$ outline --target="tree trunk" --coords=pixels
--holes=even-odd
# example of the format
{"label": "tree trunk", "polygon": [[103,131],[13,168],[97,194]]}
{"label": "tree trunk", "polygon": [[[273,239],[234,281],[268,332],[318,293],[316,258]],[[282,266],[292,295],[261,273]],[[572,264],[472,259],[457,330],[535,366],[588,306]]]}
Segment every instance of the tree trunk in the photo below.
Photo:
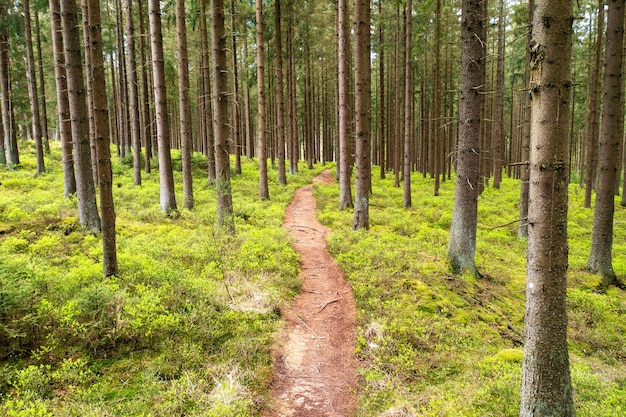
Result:
{"label": "tree trunk", "polygon": [[379,134],[379,151],[380,179],[385,179],[385,172],[388,165],[387,157],[385,152],[386,146],[386,109],[385,102],[386,98],[385,91],[385,58],[384,35],[384,27],[382,18],[383,14],[382,9],[382,2],[379,2],[379,6],[378,11],[380,20],[379,25],[379,78],[379,124],[378,128]]}
{"label": "tree trunk", "polygon": [[433,110],[433,137],[434,147],[433,151],[434,155],[434,195],[439,196],[440,179],[443,172],[441,162],[441,158],[444,148],[442,141],[441,128],[441,114],[440,73],[441,60],[440,53],[441,12],[441,0],[436,0],[435,27],[434,75],[433,99],[434,103]]}
{"label": "tree trunk", "polygon": [[216,179],[216,166],[215,143],[212,114],[211,76],[209,57],[209,52],[208,31],[206,25],[206,0],[200,0],[200,29],[201,45],[202,67],[201,69],[203,82],[202,101],[204,104],[204,116],[206,149],[208,172],[207,172],[209,184],[215,183]]}
{"label": "tree trunk", "polygon": [[89,30],[91,66],[87,71],[88,76],[93,79],[93,97],[96,151],[98,159],[98,174],[102,217],[103,269],[106,277],[118,274],[118,268],[116,250],[115,219],[115,213],[112,189],[112,179],[107,99],[102,44],[100,9],[99,0],[83,0],[83,4],[87,5],[88,13],[87,18]]}
{"label": "tree trunk", "polygon": [[[16,165],[19,164],[19,154],[18,149],[14,140],[15,132],[12,114],[11,88],[10,79],[10,66],[8,36],[8,30],[4,26],[0,31],[0,97],[2,109],[2,120],[4,136],[4,149],[0,142],[0,153],[4,150],[6,151],[4,162],[10,170]],[[0,3],[0,18],[6,19],[6,6]],[[0,155],[0,164],[3,159]]]}
{"label": "tree trunk", "polygon": [[338,79],[339,101],[339,148],[340,152],[339,169],[340,200],[339,204],[342,211],[353,206],[351,190],[350,147],[349,130],[349,85],[350,79],[348,61],[349,48],[348,9],[348,5],[347,0],[338,0]]}
{"label": "tree trunk", "polygon": [[144,145],[144,165],[146,173],[151,173],[152,144],[151,135],[151,115],[149,101],[149,79],[146,61],[146,51],[147,47],[146,44],[142,0],[137,0],[137,3],[140,38],[140,61],[139,65],[141,69],[141,79],[142,85],[140,102],[141,134],[141,141]]}
{"label": "tree trunk", "polygon": [[612,260],[613,222],[615,206],[614,190],[619,171],[620,145],[624,130],[620,115],[623,110],[622,101],[622,63],[624,20],[624,0],[609,0],[605,59],[604,86],[601,132],[599,154],[599,174],[594,213],[594,219],[590,254],[588,264],[588,268],[593,272],[599,274],[602,280],[600,286],[604,290],[613,284],[624,289],[624,284],[618,279],[613,269]]}
{"label": "tree trunk", "polygon": [[594,66],[591,84],[592,93],[590,99],[589,117],[590,119],[588,131],[585,167],[585,194],[584,207],[591,208],[592,191],[596,185],[596,178],[598,162],[598,148],[600,117],[600,106],[599,102],[600,88],[600,77],[602,61],[601,57],[603,41],[604,23],[604,0],[599,0],[597,31],[595,47]]}
{"label": "tree trunk", "polygon": [[216,179],[217,207],[217,223],[219,228],[230,233],[235,232],[230,174],[230,167],[229,150],[230,146],[228,120],[228,90],[226,46],[226,39],[224,19],[224,0],[211,0],[212,36],[213,70],[214,113],[215,149],[217,174]]}
{"label": "tree trunk", "polygon": [[71,130],[73,139],[74,157],[78,205],[78,218],[81,225],[91,232],[100,233],[101,225],[97,207],[91,160],[91,151],[85,88],[83,78],[80,37],[75,0],[60,0],[61,19],[63,31],[63,39],[65,50],[65,64],[69,102]]}
{"label": "tree trunk", "polygon": [[191,158],[192,154],[192,129],[191,112],[189,96],[189,76],[186,25],[185,22],[185,4],[184,0],[176,0],[176,15],[177,37],[179,88],[179,105],[182,163],[184,206],[188,209],[194,208],[193,184]]}
{"label": "tree trunk", "polygon": [[[520,167],[520,208],[518,236],[525,239],[528,235],[528,217],[529,195],[529,177],[530,173],[528,163],[530,156],[530,95],[529,84],[530,75],[529,66],[530,58],[529,58],[531,43],[531,34],[529,30],[527,38],[526,60],[525,71],[525,80],[527,88],[527,92],[520,101],[520,106],[522,106],[522,125],[521,130],[520,153],[522,165]],[[529,0],[529,22],[532,22],[535,0]]]}
{"label": "tree trunk", "polygon": [[405,43],[405,79],[404,122],[404,144],[403,193],[403,204],[404,208],[410,208],[412,205],[411,192],[411,154],[412,120],[413,120],[412,107],[413,100],[412,65],[412,0],[407,0],[406,6]]}
{"label": "tree trunk", "polygon": [[39,22],[38,13],[35,9],[34,17],[35,23],[35,31],[37,35],[36,43],[37,47],[37,56],[38,66],[37,64],[40,91],[41,105],[42,140],[45,153],[50,155],[49,134],[47,115],[46,92],[43,63],[41,37],[42,37]]}
{"label": "tree trunk", "polygon": [[282,46],[281,21],[281,5],[280,0],[275,0],[275,41],[276,53],[277,101],[277,129],[278,141],[277,145],[278,155],[278,182],[281,184],[286,184],[285,151],[285,124],[283,73]]}
{"label": "tree trunk", "polygon": [[484,60],[482,44],[483,22],[481,0],[463,0],[462,5],[461,33],[462,39],[460,95],[459,100],[459,131],[454,206],[453,210],[448,251],[448,260],[455,274],[465,270],[478,277],[480,276],[475,265],[478,187],[480,162],[481,112]]}
{"label": "tree trunk", "polygon": [[[51,27],[51,31],[55,65],[54,65],[57,96],[57,104],[59,124],[59,133],[61,145],[64,180],[64,197],[67,198],[76,193],[76,180],[74,172],[74,164],[72,148],[72,133],[70,123],[70,112],[65,65],[65,59],[61,22],[59,0],[49,0]],[[10,113],[7,118],[10,122]]]}
{"label": "tree trunk", "polygon": [[371,53],[370,32],[370,0],[356,0],[354,14],[355,38],[354,37],[355,98],[356,172],[356,180],[354,210],[353,230],[369,229],[369,195],[371,188],[371,156],[370,152],[371,122],[371,68],[370,57]]}
{"label": "tree trunk", "polygon": [[568,264],[567,223],[569,168],[569,139],[567,135],[569,124],[569,103],[571,91],[571,30],[573,18],[571,0],[538,0],[535,7],[532,30],[533,46],[530,56],[531,129],[530,181],[529,200],[525,334],[520,417],[549,416],[569,417],[575,415],[568,357],[566,303],[566,279]]}
{"label": "tree trunk", "polygon": [[161,210],[169,216],[175,214],[177,208],[175,196],[170,147],[170,133],[167,109],[167,100],[164,62],[160,4],[158,0],[149,0],[150,35],[152,48],[153,85],[155,98],[159,164],[160,182],[160,204]]}
{"label": "tree trunk", "polygon": [[130,102],[129,103],[131,132],[131,138],[133,150],[134,185],[141,185],[141,133],[139,103],[139,97],[137,67],[135,53],[136,48],[135,43],[134,24],[132,4],[132,0],[125,0],[126,14],[126,28],[127,34],[128,56],[129,95]]}
{"label": "tree trunk", "polygon": [[401,106],[400,81],[401,73],[400,69],[401,65],[400,52],[400,37],[401,29],[399,4],[396,10],[396,31],[395,54],[395,88],[394,97],[395,101],[394,110],[394,116],[395,120],[394,125],[394,144],[393,148],[394,168],[394,186],[399,188],[400,184],[400,147],[401,123],[400,110]]}
{"label": "tree trunk", "polygon": [[236,24],[236,17],[235,0],[231,0],[231,11],[232,33],[232,52],[233,78],[233,97],[231,109],[232,117],[233,135],[235,155],[235,174],[242,174],[241,160],[242,146],[241,142],[240,127],[241,125],[239,105],[240,105],[238,68],[237,49]]}
{"label": "tree trunk", "polygon": [[257,51],[257,75],[258,97],[258,146],[259,168],[259,196],[261,200],[269,200],[269,193],[267,173],[266,126],[265,82],[265,64],[263,34],[263,7],[262,0],[256,0],[256,29]]}
{"label": "tree trunk", "polygon": [[36,152],[37,168],[36,175],[38,176],[45,172],[44,154],[39,106],[39,102],[37,86],[34,53],[33,49],[32,34],[30,12],[30,4],[29,0],[23,0],[24,20],[24,28],[27,54],[27,64],[28,88],[32,118],[32,132],[36,147]]}
{"label": "tree trunk", "polygon": [[493,187],[499,189],[502,178],[503,156],[504,130],[504,39],[505,35],[504,22],[504,0],[499,0],[498,35],[497,70],[496,79],[494,128],[492,156],[493,154]]}

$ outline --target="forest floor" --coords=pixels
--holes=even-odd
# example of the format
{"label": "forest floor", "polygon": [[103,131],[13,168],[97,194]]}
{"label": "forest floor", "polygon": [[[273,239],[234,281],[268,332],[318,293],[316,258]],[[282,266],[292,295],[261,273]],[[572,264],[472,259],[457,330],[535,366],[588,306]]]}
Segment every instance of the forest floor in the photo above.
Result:
{"label": "forest floor", "polygon": [[[286,212],[283,227],[287,229],[300,258],[300,271],[302,282],[301,294],[283,311],[284,325],[275,348],[274,357],[275,368],[271,389],[270,407],[263,413],[263,417],[304,417],[315,416],[346,417],[354,414],[356,407],[356,361],[354,357],[355,337],[355,303],[351,287],[344,278],[342,272],[328,252],[325,237],[329,230],[318,221],[315,214],[316,203],[312,193],[312,184],[296,190],[294,197]],[[330,171],[325,171],[312,181],[328,185],[334,181]]]}

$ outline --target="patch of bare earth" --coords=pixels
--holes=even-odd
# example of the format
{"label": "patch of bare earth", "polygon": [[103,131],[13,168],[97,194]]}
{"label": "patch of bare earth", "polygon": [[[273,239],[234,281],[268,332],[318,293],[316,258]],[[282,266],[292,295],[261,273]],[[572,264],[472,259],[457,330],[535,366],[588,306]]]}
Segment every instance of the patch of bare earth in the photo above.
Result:
{"label": "patch of bare earth", "polygon": [[[328,252],[324,237],[329,231],[317,221],[315,214],[315,201],[312,194],[312,184],[297,190],[293,200],[287,209],[283,226],[295,242],[295,249],[300,255],[300,271],[303,284],[301,293],[284,312],[284,324],[274,354],[275,369],[271,389],[271,399],[268,409],[263,412],[262,417],[309,417],[313,416],[346,417],[353,415],[356,405],[355,395],[356,385],[356,361],[354,357],[355,337],[355,305],[351,288],[344,278],[341,271]],[[331,174],[327,170],[313,180],[327,184],[333,182]]]}

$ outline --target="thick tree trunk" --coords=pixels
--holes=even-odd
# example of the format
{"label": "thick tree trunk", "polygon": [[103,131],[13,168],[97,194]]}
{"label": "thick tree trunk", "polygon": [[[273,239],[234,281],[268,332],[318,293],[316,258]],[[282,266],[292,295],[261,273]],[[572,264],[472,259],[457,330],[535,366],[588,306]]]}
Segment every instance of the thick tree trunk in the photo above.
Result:
{"label": "thick tree trunk", "polygon": [[101,224],[96,202],[96,198],[91,160],[91,151],[88,121],[88,114],[85,88],[83,78],[80,38],[76,4],[75,0],[60,0],[61,19],[63,30],[63,39],[65,50],[65,64],[70,112],[71,131],[73,139],[74,157],[78,205],[78,213],[79,223],[89,231],[97,233],[101,232]]}
{"label": "thick tree trunk", "polygon": [[338,167],[339,171],[340,199],[339,205],[342,211],[353,206],[351,190],[350,148],[349,129],[349,86],[350,78],[349,73],[348,58],[349,50],[348,9],[347,0],[338,0],[338,79],[339,101],[339,144],[340,158]]}
{"label": "thick tree trunk", "polygon": [[160,206],[162,211],[168,215],[173,215],[177,210],[175,195],[170,148],[170,132],[167,108],[167,99],[163,50],[163,45],[160,4],[158,0],[149,0],[150,35],[152,48],[153,86],[154,90],[156,113],[160,181]]}
{"label": "thick tree trunk", "polygon": [[624,288],[624,284],[619,281],[613,269],[612,260],[613,222],[615,206],[614,190],[619,171],[620,145],[623,135],[623,125],[620,114],[623,110],[622,101],[622,64],[624,21],[624,0],[609,0],[605,61],[604,86],[601,132],[599,154],[599,174],[594,213],[594,218],[590,256],[588,262],[588,268],[593,272],[599,274],[602,280],[600,286],[605,290],[608,286],[615,285]]}
{"label": "thick tree trunk", "polygon": [[[404,208],[410,208],[412,205],[411,192],[411,155],[412,123],[413,118],[412,109],[413,100],[412,53],[412,0],[407,0],[406,6],[405,43],[405,89],[404,112],[404,157],[403,180],[403,204]],[[438,187],[438,178],[436,181],[436,187]]]}
{"label": "thick tree trunk", "polygon": [[369,195],[371,188],[371,130],[371,69],[370,56],[371,52],[370,33],[370,0],[356,0],[354,14],[355,36],[354,40],[355,95],[355,127],[356,149],[356,177],[353,230],[369,229]]}
{"label": "thick tree trunk", "polygon": [[461,33],[462,39],[460,95],[459,102],[459,131],[454,206],[453,210],[448,251],[448,260],[454,273],[459,273],[465,269],[476,276],[480,276],[475,266],[476,233],[477,221],[477,204],[480,160],[481,112],[484,60],[482,44],[483,22],[481,0],[463,0],[462,5]]}
{"label": "thick tree trunk", "polygon": [[[74,162],[72,148],[72,134],[70,122],[70,108],[68,96],[63,39],[61,23],[59,0],[49,0],[51,27],[51,31],[55,65],[54,65],[57,96],[57,101],[59,133],[61,144],[62,157],[64,181],[64,197],[67,198],[76,193],[76,180],[74,172]],[[10,113],[8,119],[10,121]]]}
{"label": "thick tree trunk", "polygon": [[118,271],[117,257],[116,253],[115,214],[112,186],[112,179],[107,99],[102,44],[100,9],[99,0],[83,0],[83,4],[87,5],[88,13],[87,18],[89,30],[91,66],[87,71],[88,75],[93,81],[93,97],[96,151],[98,160],[98,173],[102,222],[103,262],[104,276],[116,275]]}
{"label": "thick tree trunk", "polygon": [[217,206],[217,223],[219,228],[231,233],[235,232],[230,174],[230,166],[229,151],[230,145],[228,121],[228,91],[226,47],[226,40],[224,18],[224,0],[211,0],[212,35],[213,71],[214,112],[215,148],[217,175],[216,180]]}
{"label": "thick tree trunk", "polygon": [[34,54],[32,37],[32,33],[30,11],[30,0],[23,0],[24,20],[25,26],[24,28],[27,54],[27,62],[28,88],[32,118],[32,132],[36,147],[36,152],[37,168],[36,175],[38,176],[45,172],[44,152],[43,145],[39,105]]}
{"label": "thick tree trunk", "polygon": [[278,139],[277,143],[278,167],[278,182],[281,184],[286,184],[285,149],[285,122],[283,72],[282,47],[281,18],[281,5],[280,0],[275,0],[275,37],[276,59],[276,65],[277,89],[276,93],[277,97],[277,131]]}
{"label": "thick tree trunk", "polygon": [[128,62],[129,92],[130,129],[133,151],[134,185],[141,185],[141,128],[140,123],[139,100],[137,65],[135,55],[136,46],[135,45],[134,22],[133,15],[132,0],[125,0],[126,16],[126,25],[128,52]]}
{"label": "thick tree trunk", "polygon": [[193,183],[191,162],[192,148],[192,141],[191,112],[189,94],[189,76],[186,25],[185,22],[185,4],[184,0],[176,0],[176,17],[179,85],[179,105],[182,163],[184,206],[190,210],[194,207]]}
{"label": "thick tree trunk", "polygon": [[520,417],[551,416],[568,417],[575,416],[568,357],[566,303],[566,278],[568,266],[567,221],[569,170],[569,103],[571,91],[571,32],[573,17],[571,0],[538,0],[535,7],[532,30],[533,47],[530,53],[531,131],[530,178],[529,201],[525,333]]}
{"label": "thick tree trunk", "polygon": [[256,29],[257,51],[257,77],[258,99],[258,146],[259,168],[259,196],[261,200],[269,200],[269,193],[267,173],[266,126],[265,79],[265,63],[263,33],[263,5],[262,0],[256,0]]}

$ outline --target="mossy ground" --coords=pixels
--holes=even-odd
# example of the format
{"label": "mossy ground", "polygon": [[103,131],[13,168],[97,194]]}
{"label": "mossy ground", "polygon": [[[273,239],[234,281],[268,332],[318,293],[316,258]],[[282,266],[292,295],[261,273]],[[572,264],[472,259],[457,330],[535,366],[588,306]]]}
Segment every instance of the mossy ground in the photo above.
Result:
{"label": "mossy ground", "polygon": [[[495,228],[518,218],[519,182],[505,178],[500,190],[487,188],[479,198],[479,225],[477,235],[477,267],[485,278],[477,279],[470,275],[452,276],[445,260],[453,201],[454,183],[449,180],[443,184],[438,197],[433,197],[433,180],[413,174],[413,209],[402,209],[402,189],[394,188],[392,177],[380,181],[375,171],[371,199],[371,230],[355,233],[350,229],[352,213],[338,211],[338,187],[315,186],[319,219],[333,231],[328,244],[355,291],[359,322],[357,354],[361,362],[362,387],[358,416],[477,416],[518,416],[525,303],[525,240],[517,238],[517,223]],[[571,184],[570,214],[569,333],[573,383],[579,416],[614,416],[626,414],[626,294],[613,288],[606,295],[594,292],[600,278],[585,272],[592,226],[592,211],[582,207],[583,191]],[[625,275],[626,210],[617,208],[615,222],[614,266],[618,274]]]}
{"label": "mossy ground", "polygon": [[[266,398],[271,367],[270,346],[279,321],[278,306],[292,298],[298,288],[297,257],[281,227],[284,211],[296,188],[307,183],[321,170],[302,167],[285,188],[274,181],[277,171],[270,169],[270,201],[258,201],[258,163],[244,159],[243,175],[233,177],[236,237],[215,234],[215,193],[206,181],[204,156],[194,155],[196,209],[182,209],[175,220],[160,213],[158,201],[158,173],[144,174],[141,188],[132,185],[132,171],[126,163],[113,163],[118,235],[119,277],[102,278],[100,237],[84,232],[76,223],[76,200],[63,200],[60,152],[54,146],[46,174],[35,179],[33,149],[26,148],[22,155],[23,165],[13,172],[0,172],[0,416],[255,416]],[[374,172],[370,231],[351,231],[352,213],[338,211],[338,185],[315,185],[319,219],[333,230],[328,245],[354,287],[358,311],[357,349],[362,384],[359,416],[516,416],[518,412],[525,289],[525,241],[518,238],[516,225],[494,228],[517,218],[518,181],[505,180],[500,191],[489,188],[480,196],[477,265],[484,278],[451,275],[445,261],[453,198],[453,181],[444,182],[439,197],[432,197],[433,180],[413,175],[413,209],[402,209],[402,190],[394,188],[392,179],[380,180]],[[615,288],[602,295],[593,291],[600,279],[585,272],[593,213],[582,207],[583,192],[572,184],[570,204],[569,341],[578,416],[617,416],[626,414],[626,296]],[[622,277],[626,270],[626,210],[617,208],[615,221],[614,268]],[[182,202],[181,175],[176,171],[177,195]],[[174,152],[176,168],[180,168],[180,155]]]}
{"label": "mossy ground", "polygon": [[[23,164],[15,171],[0,170],[0,416],[249,416],[257,414],[265,400],[271,371],[271,344],[280,319],[279,307],[298,293],[298,258],[281,226],[284,212],[296,188],[308,183],[321,167],[289,177],[289,185],[283,186],[274,181],[277,171],[270,168],[271,201],[258,201],[258,162],[244,160],[243,174],[232,178],[236,236],[219,235],[215,229],[215,190],[207,182],[205,157],[194,154],[195,210],[180,209],[177,218],[170,218],[159,212],[158,170],[143,175],[143,186],[134,187],[131,166],[114,160],[114,193],[117,217],[118,276],[103,279],[101,239],[80,229],[76,221],[76,200],[64,200],[59,149],[55,147],[46,161],[49,172],[35,179],[32,149],[26,148],[22,154]],[[177,197],[182,205],[181,172],[175,171]],[[174,166],[180,168],[180,154],[174,151]]]}

